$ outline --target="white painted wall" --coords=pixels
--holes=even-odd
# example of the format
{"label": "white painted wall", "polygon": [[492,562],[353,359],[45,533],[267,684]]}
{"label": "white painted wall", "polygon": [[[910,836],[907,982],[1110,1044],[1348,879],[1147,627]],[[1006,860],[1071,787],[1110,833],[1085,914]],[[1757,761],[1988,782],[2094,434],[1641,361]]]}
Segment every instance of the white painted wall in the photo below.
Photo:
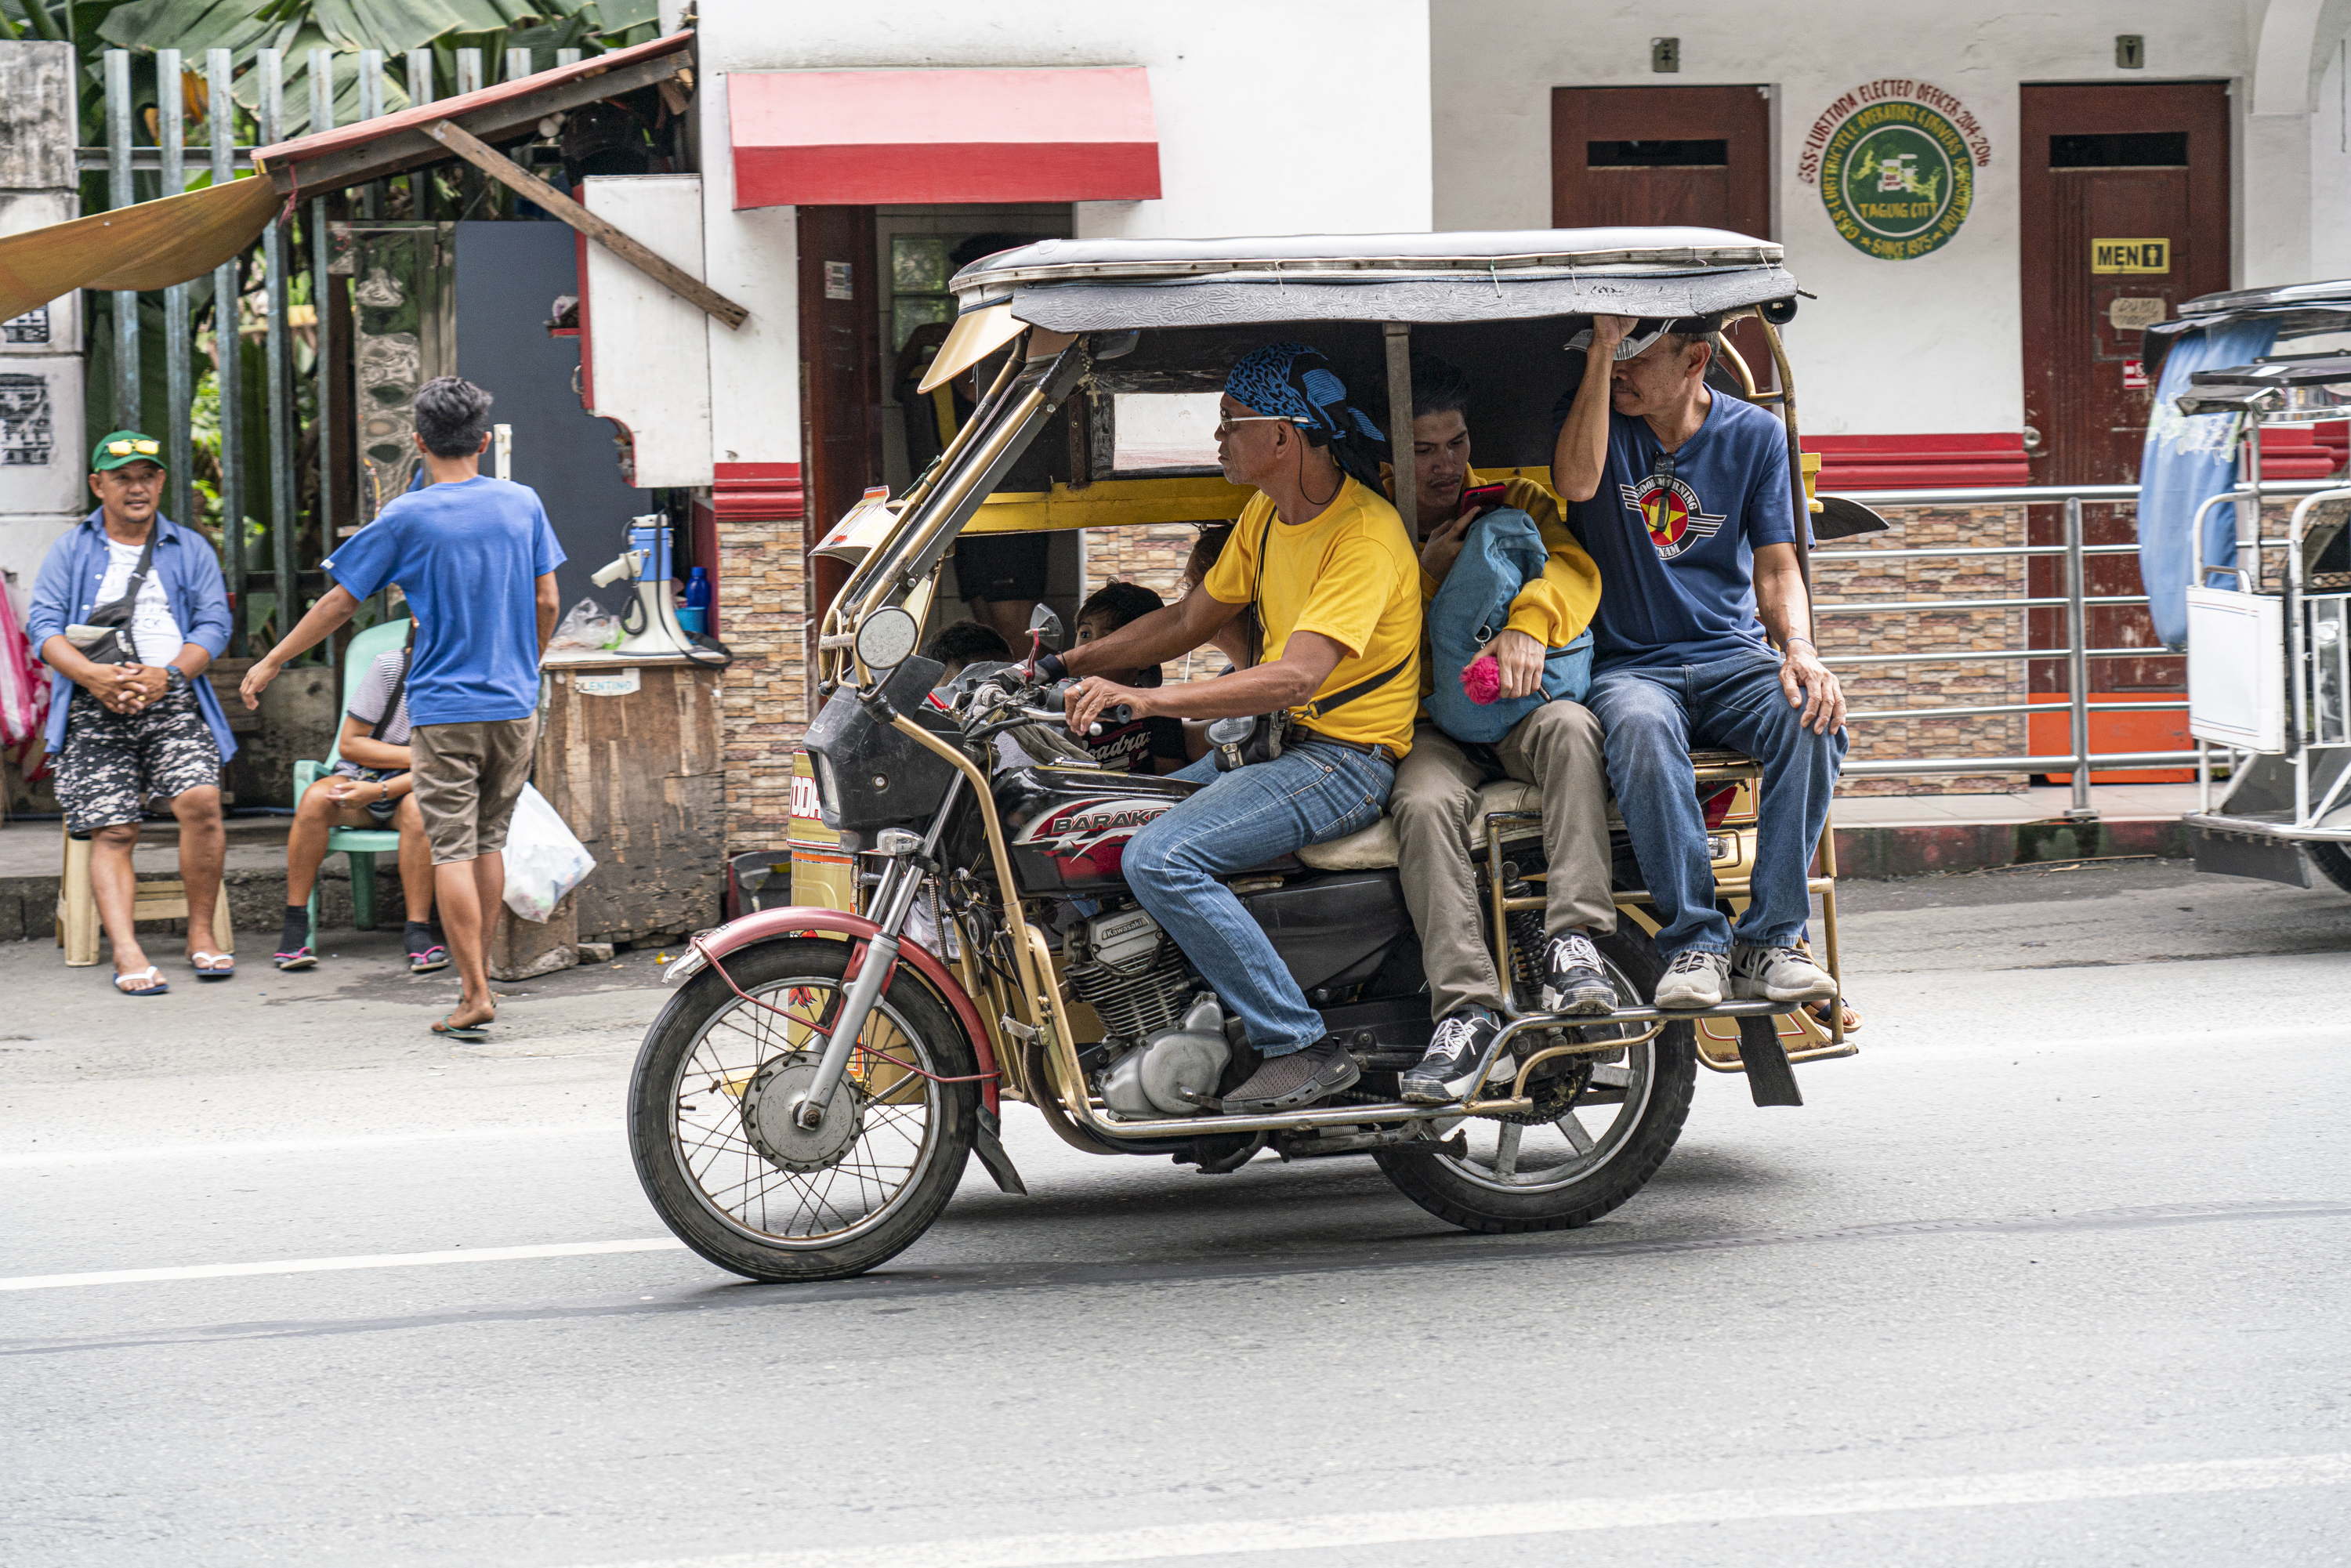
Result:
{"label": "white painted wall", "polygon": [[[642,488],[708,486],[712,482],[712,387],[704,312],[600,245],[585,246],[586,352],[593,393],[589,413],[616,422],[631,433],[631,483]],[[582,183],[582,204],[689,275],[702,278],[705,272],[702,179],[693,174],[590,177]]]}
{"label": "white painted wall", "polygon": [[[1155,202],[1082,204],[1077,224],[1081,237],[1425,231],[1431,225],[1427,0],[1119,0],[1081,5],[1070,0],[910,0],[881,5],[844,5],[837,0],[704,0],[698,21],[705,64],[726,69],[1142,65],[1148,68],[1161,147],[1163,197]],[[704,113],[705,134],[725,123]]]}
{"label": "white painted wall", "polygon": [[[2351,39],[2338,39],[2334,49],[2325,53],[2323,71],[2309,119],[2311,186],[2314,193],[2351,193]],[[2319,199],[2312,211],[2310,275],[2311,278],[2351,278],[2351,201]]]}
{"label": "white painted wall", "polygon": [[[2239,285],[2312,277],[2318,235],[2339,235],[2351,221],[2351,184],[2313,160],[2317,132],[2306,110],[2273,120],[2244,117],[2244,87],[2268,5],[2309,4],[2304,0],[2069,0],[2064,5],[2019,9],[1982,0],[1808,0],[1801,7],[1731,0],[1565,5],[1555,0],[1431,0],[1436,225],[1439,228],[1547,227],[1550,216],[1550,89],[1556,86],[1770,85],[1775,96],[1774,206],[1792,271],[1811,293],[1790,333],[1807,429],[1821,434],[2015,431],[2022,422],[2017,163],[2020,82],[2227,78],[2238,84]],[[1887,263],[1854,250],[1830,226],[1816,186],[1797,180],[1797,158],[1806,130],[1847,89],[1884,76],[1922,78],[1956,94],[1991,133],[1992,163],[1978,171],[1971,214],[1950,243],[1926,257]],[[2114,65],[2114,37],[2126,32],[2147,37],[2147,68],[2123,71]],[[1677,76],[1650,72],[1649,39],[1678,36],[1683,67]],[[2341,0],[2328,0],[2304,48],[2327,50]]]}

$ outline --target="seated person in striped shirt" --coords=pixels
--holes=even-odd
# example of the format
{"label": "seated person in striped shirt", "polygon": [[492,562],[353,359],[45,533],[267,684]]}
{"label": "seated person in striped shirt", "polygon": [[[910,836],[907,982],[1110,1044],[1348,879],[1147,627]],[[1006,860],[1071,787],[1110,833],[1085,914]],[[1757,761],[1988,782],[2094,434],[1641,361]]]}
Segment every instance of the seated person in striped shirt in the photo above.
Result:
{"label": "seated person in striped shirt", "polygon": [[405,694],[405,672],[413,646],[379,654],[360,682],[342,723],[334,770],[312,782],[298,802],[287,846],[287,886],[284,930],[275,961],[278,969],[307,969],[318,964],[307,907],[333,828],[396,829],[400,834],[398,856],[406,912],[404,944],[412,974],[445,968],[451,958],[430,925],[434,885],[431,847],[413,791],[411,727]]}

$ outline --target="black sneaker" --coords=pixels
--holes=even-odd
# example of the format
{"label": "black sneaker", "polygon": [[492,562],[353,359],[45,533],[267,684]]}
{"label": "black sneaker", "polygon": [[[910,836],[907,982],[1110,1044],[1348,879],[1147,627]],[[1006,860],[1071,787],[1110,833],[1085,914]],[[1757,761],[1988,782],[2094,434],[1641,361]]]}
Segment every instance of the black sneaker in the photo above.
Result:
{"label": "black sneaker", "polygon": [[1492,1015],[1481,1007],[1448,1016],[1438,1022],[1432,1041],[1420,1062],[1401,1077],[1401,1098],[1415,1103],[1446,1103],[1459,1100],[1477,1087],[1481,1076],[1480,1070],[1500,1027]]}
{"label": "black sneaker", "polygon": [[1554,936],[1545,944],[1541,1004],[1547,1012],[1574,1016],[1595,1016],[1614,1013],[1616,1003],[1616,989],[1604,969],[1595,944],[1581,932],[1570,931]]}
{"label": "black sneaker", "polygon": [[1351,1054],[1332,1037],[1326,1038],[1305,1050],[1267,1059],[1245,1082],[1221,1099],[1221,1111],[1227,1114],[1258,1114],[1298,1109],[1353,1085],[1362,1071]]}

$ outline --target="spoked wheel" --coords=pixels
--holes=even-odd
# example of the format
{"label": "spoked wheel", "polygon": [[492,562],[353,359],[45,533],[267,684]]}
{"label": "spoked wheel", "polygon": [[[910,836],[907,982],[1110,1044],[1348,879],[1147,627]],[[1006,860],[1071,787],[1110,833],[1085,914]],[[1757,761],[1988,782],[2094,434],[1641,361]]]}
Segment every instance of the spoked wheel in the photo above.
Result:
{"label": "spoked wheel", "polygon": [[843,1081],[816,1128],[802,1128],[796,1114],[847,988],[842,974],[853,947],[845,941],[799,937],[728,955],[726,977],[709,968],[693,977],[657,1018],[641,1049],[631,1089],[630,1145],[642,1184],[662,1218],[687,1245],[718,1266],[765,1282],[845,1278],[872,1269],[905,1249],[933,1223],[956,1186],[974,1141],[979,1094],[976,1082],[939,1082],[977,1073],[972,1048],[936,998],[902,967],[869,1016]]}
{"label": "spoked wheel", "polygon": [[[1464,1228],[1496,1233],[1581,1227],[1623,1204],[1656,1173],[1678,1138],[1693,1096],[1696,1070],[1693,1025],[1676,1021],[1646,1041],[1637,1039],[1649,1025],[1606,1025],[1584,1031],[1586,1040],[1631,1040],[1614,1054],[1558,1058],[1539,1067],[1529,1087],[1536,1110],[1512,1118],[1470,1117],[1442,1128],[1448,1141],[1457,1131],[1466,1137],[1466,1150],[1459,1155],[1390,1147],[1375,1156],[1385,1175],[1404,1194],[1435,1215]],[[1663,967],[1647,935],[1632,929],[1598,944],[1623,1006],[1645,1006]]]}

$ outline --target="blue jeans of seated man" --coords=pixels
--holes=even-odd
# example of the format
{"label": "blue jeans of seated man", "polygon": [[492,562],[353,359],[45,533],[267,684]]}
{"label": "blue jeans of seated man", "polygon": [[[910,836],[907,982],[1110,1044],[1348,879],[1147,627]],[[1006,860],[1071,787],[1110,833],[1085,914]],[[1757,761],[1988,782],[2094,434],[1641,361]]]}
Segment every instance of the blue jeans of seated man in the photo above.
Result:
{"label": "blue jeans of seated man", "polygon": [[1667,959],[1687,949],[1727,954],[1734,937],[1729,922],[1717,907],[1705,818],[1690,775],[1691,747],[1723,747],[1751,757],[1761,768],[1761,800],[1750,904],[1740,918],[1736,939],[1755,946],[1792,944],[1809,919],[1808,867],[1826,818],[1848,737],[1841,730],[1822,737],[1802,725],[1802,709],[1790,706],[1779,682],[1780,656],[1761,651],[1707,664],[1608,670],[1597,675],[1584,702],[1601,722],[1611,787],[1661,921],[1657,947]]}
{"label": "blue jeans of seated man", "polygon": [[1242,1019],[1249,1043],[1268,1058],[1314,1045],[1327,1031],[1263,929],[1219,880],[1294,851],[1367,828],[1379,820],[1394,779],[1392,765],[1347,747],[1307,739],[1288,748],[1280,758],[1219,774],[1207,757],[1173,776],[1209,784],[1144,828],[1124,848],[1123,872],[1135,898],[1170,935],[1222,1000]]}

